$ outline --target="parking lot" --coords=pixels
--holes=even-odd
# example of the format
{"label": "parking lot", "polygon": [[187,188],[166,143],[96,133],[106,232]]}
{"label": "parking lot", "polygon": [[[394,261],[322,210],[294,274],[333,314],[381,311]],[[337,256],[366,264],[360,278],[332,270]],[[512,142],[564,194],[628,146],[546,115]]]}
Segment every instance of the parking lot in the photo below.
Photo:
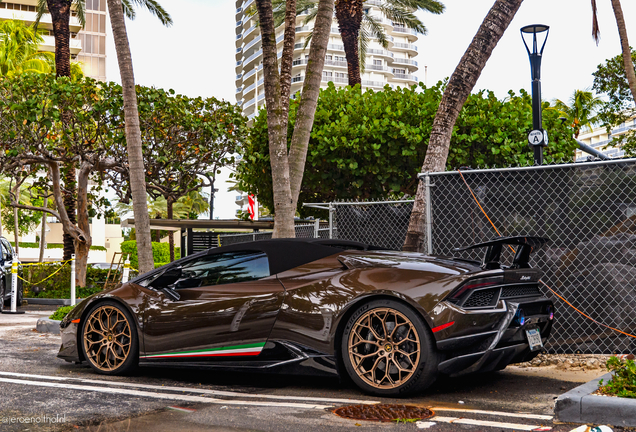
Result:
{"label": "parking lot", "polygon": [[[373,430],[412,430],[427,429],[433,431],[487,431],[540,430],[543,426],[555,431],[571,431],[575,426],[554,424],[552,420],[554,399],[566,391],[601,374],[598,370],[586,372],[564,372],[549,368],[524,368],[510,367],[500,372],[440,380],[424,394],[407,399],[384,399],[365,395],[351,384],[334,379],[311,377],[229,373],[182,369],[142,368],[132,377],[112,377],[96,375],[88,366],[67,363],[56,358],[60,336],[38,333],[34,329],[37,318],[49,315],[50,311],[28,307],[25,315],[0,315],[0,389],[0,429],[4,431],[42,430],[46,431],[87,430],[113,431],[136,430],[169,431],[175,430],[204,431],[296,431],[301,430],[334,431],[347,428]],[[382,423],[344,419],[336,416],[330,410],[338,406],[373,403],[400,403],[432,408],[436,416],[420,422]]]}

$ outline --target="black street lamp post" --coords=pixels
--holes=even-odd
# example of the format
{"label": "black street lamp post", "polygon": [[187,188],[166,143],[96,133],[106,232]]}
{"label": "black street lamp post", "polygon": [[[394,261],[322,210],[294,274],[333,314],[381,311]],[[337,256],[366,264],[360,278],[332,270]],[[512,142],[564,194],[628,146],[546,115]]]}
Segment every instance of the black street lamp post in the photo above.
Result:
{"label": "black street lamp post", "polygon": [[[533,117],[533,131],[529,134],[528,139],[530,147],[534,149],[534,157],[535,165],[542,165],[543,161],[543,147],[547,146],[548,142],[548,137],[547,132],[542,127],[541,92],[541,63],[543,51],[546,43],[549,31],[549,26],[537,24],[522,27],[521,32],[522,38],[530,59],[532,83]],[[525,36],[532,36],[532,51]],[[539,50],[538,37],[544,37]]]}

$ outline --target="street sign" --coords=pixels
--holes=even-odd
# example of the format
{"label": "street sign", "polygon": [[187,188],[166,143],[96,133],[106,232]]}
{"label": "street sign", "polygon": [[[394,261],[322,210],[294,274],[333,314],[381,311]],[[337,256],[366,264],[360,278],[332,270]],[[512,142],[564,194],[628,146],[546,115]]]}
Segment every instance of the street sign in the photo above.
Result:
{"label": "street sign", "polygon": [[546,130],[540,129],[542,130],[534,130],[529,133],[528,137],[528,141],[531,146],[547,146],[548,142],[548,135]]}

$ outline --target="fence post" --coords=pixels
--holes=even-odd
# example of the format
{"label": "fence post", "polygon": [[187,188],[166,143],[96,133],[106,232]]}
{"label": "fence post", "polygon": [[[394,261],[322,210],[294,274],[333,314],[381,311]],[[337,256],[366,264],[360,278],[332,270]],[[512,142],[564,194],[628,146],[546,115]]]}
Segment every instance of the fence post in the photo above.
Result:
{"label": "fence post", "polygon": [[76,271],[75,262],[75,254],[71,254],[71,276],[70,287],[71,306],[74,306],[76,303],[76,286],[75,275]]}
{"label": "fence post", "polygon": [[427,252],[428,255],[432,255],[433,251],[432,242],[432,207],[430,190],[431,186],[429,173],[426,173],[425,178],[425,194],[426,216],[426,230]]}
{"label": "fence post", "polygon": [[333,218],[334,208],[333,203],[329,203],[329,239],[333,239]]}
{"label": "fence post", "polygon": [[320,228],[320,219],[316,219],[314,223],[314,238],[319,238],[320,236],[319,230]]}
{"label": "fence post", "polygon": [[128,255],[124,263],[124,266],[122,278],[122,284],[128,282],[129,278],[130,266],[130,261]]}

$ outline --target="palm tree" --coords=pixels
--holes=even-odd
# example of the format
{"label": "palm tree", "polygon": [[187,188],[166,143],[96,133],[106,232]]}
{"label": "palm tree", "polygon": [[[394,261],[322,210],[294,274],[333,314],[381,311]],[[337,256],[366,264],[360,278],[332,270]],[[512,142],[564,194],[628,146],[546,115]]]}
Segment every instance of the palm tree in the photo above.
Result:
{"label": "palm tree", "polygon": [[150,224],[146,202],[146,188],[140,128],[132,60],[126,29],[124,14],[134,17],[133,4],[145,7],[160,20],[163,25],[169,26],[173,23],[170,15],[154,0],[108,0],[108,7],[115,44],[121,79],[124,104],[125,130],[130,171],[130,179],[134,213],[139,264],[139,271],[143,273],[154,269],[150,232]]}
{"label": "palm tree", "polygon": [[[348,65],[349,85],[361,84],[361,75],[365,70],[366,54],[369,42],[373,37],[386,50],[389,46],[389,40],[381,23],[381,17],[376,17],[364,12],[363,0],[337,0],[335,4],[336,15]],[[445,8],[441,2],[434,0],[385,0],[385,2],[378,6],[385,17],[402,26],[413,29],[423,34],[427,33],[426,27],[412,12],[418,9],[441,15]],[[302,24],[307,24],[315,18],[317,11],[317,0],[297,0],[296,5],[297,16],[302,12],[308,14]],[[281,25],[285,16],[286,0],[273,0],[273,7],[275,26]],[[313,34],[310,34],[306,41],[305,46],[309,44]]]}
{"label": "palm tree", "polygon": [[[365,13],[363,6],[364,0],[336,0],[335,5],[336,17],[347,60],[349,85],[361,84],[361,73],[363,69],[360,64],[360,59],[364,60],[365,48],[370,36],[376,37],[384,48],[388,48],[388,42],[378,18]],[[395,23],[415,30],[423,34],[427,31],[423,23],[417,18],[413,12],[418,9],[441,15],[445,7],[441,2],[434,0],[386,0],[379,7],[383,15]],[[366,25],[362,25],[364,19]]]}
{"label": "palm tree", "polygon": [[[620,39],[625,72],[631,93],[634,100],[636,103],[636,74],[633,63],[627,33],[626,26],[620,0],[611,0],[611,2],[618,28]],[[591,0],[593,16],[592,29],[592,35],[598,46],[598,44],[600,37],[600,30],[598,25],[596,0]]]}
{"label": "palm tree", "polygon": [[597,121],[597,117],[596,113],[598,108],[602,106],[604,102],[599,98],[594,96],[591,91],[583,90],[575,90],[569,100],[569,104],[557,99],[554,102],[554,106],[550,109],[555,109],[566,118],[574,130],[574,137],[578,138],[580,132],[583,127],[592,127]]}
{"label": "palm tree", "polygon": [[[452,75],[444,92],[433,123],[424,163],[421,172],[435,172],[444,170],[448,155],[452,131],[460,112],[467,98],[474,87],[483,69],[497,44],[517,12],[523,0],[496,0]],[[425,207],[425,187],[421,181],[417,190],[403,251],[422,251],[424,247]]]}
{"label": "palm tree", "polygon": [[51,53],[37,51],[39,44],[43,42],[41,35],[19,20],[14,19],[0,22],[0,76],[9,76],[26,72],[43,73],[47,73],[51,72],[50,61],[52,57]]}

